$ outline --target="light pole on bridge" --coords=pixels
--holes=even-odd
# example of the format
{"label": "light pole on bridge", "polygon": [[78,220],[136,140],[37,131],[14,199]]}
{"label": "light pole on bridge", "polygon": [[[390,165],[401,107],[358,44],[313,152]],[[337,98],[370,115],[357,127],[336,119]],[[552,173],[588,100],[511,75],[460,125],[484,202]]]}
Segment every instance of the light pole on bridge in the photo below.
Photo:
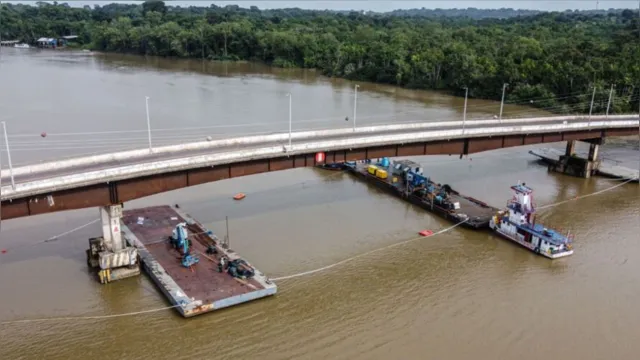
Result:
{"label": "light pole on bridge", "polygon": [[615,84],[612,84],[610,91],[609,98],[606,111],[606,116],[608,119],[609,111],[612,99],[614,87],[615,87]]}
{"label": "light pole on bridge", "polygon": [[468,87],[465,87],[465,97],[463,115],[463,124],[462,131],[464,135],[465,126],[466,122],[467,101],[468,97]]}
{"label": "light pole on bridge", "polygon": [[151,131],[150,124],[149,105],[149,101],[150,97],[146,95],[145,99],[146,111],[146,115],[148,131],[148,138],[149,148],[150,152],[152,152],[152,148]]}
{"label": "light pole on bridge", "polygon": [[355,85],[354,86],[354,100],[353,119],[353,129],[355,132],[356,126],[357,106],[357,97],[359,85],[357,84]]}
{"label": "light pole on bridge", "polygon": [[594,83],[594,88],[593,90],[591,102],[589,114],[588,123],[588,128],[590,128],[590,124],[592,113],[594,102],[596,91],[597,88],[595,84]]}
{"label": "light pole on bridge", "polygon": [[506,89],[508,86],[507,82],[503,84],[502,94],[501,107],[500,105],[499,121],[501,122],[503,111],[504,101],[505,97]]}
{"label": "light pole on bridge", "polygon": [[12,163],[10,154],[10,150],[7,133],[6,127],[6,123],[7,122],[3,121],[1,122],[3,129],[5,142],[7,154],[9,169],[12,187],[15,191],[15,182],[12,169]]}
{"label": "light pole on bridge", "polygon": [[292,143],[292,95],[291,93],[287,93],[287,95],[289,99],[289,150],[291,149]]}

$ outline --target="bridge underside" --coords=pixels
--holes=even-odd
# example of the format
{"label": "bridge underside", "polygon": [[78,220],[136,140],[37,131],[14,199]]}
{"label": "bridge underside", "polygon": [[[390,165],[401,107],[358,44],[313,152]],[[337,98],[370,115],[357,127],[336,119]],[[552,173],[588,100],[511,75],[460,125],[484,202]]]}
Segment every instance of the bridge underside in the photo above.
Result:
{"label": "bridge underside", "polygon": [[[301,155],[235,163],[221,166],[192,169],[83,187],[46,194],[1,202],[1,220],[61,211],[118,204],[159,193],[220,180],[274,171],[315,166],[315,152]],[[360,160],[384,157],[398,157],[428,155],[448,155],[469,154],[509,147],[574,140],[580,140],[599,143],[604,137],[638,135],[638,128],[617,129],[568,132],[549,134],[511,135],[507,136],[468,138],[445,141],[434,141],[333,151],[325,152],[327,163]]]}

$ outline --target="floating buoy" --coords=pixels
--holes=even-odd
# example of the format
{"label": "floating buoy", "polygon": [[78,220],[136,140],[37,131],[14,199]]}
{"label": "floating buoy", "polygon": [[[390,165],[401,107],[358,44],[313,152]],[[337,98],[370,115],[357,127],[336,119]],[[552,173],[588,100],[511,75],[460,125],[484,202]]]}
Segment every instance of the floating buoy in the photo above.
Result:
{"label": "floating buoy", "polygon": [[232,198],[236,200],[241,200],[245,198],[247,196],[243,193],[239,193],[237,194]]}
{"label": "floating buoy", "polygon": [[419,234],[422,236],[431,236],[433,233],[433,231],[429,230],[424,230],[419,232]]}
{"label": "floating buoy", "polygon": [[40,136],[44,138],[48,135],[47,134],[46,132],[43,132],[39,135],[42,135]]}
{"label": "floating buoy", "polygon": [[7,253],[7,249],[4,249],[0,250],[1,253],[3,254]]}

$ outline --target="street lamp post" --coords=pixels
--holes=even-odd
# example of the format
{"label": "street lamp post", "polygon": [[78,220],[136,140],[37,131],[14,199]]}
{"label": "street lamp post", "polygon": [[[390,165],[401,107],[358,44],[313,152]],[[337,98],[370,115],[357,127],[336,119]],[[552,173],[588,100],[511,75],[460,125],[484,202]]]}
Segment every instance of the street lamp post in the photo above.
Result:
{"label": "street lamp post", "polygon": [[8,161],[10,175],[12,187],[15,191],[15,182],[12,169],[12,163],[11,159],[10,150],[7,133],[6,126],[6,122],[2,121],[2,125],[4,134],[6,148]]}
{"label": "street lamp post", "polygon": [[504,101],[505,97],[506,89],[508,85],[509,84],[505,83],[503,84],[502,97],[500,109],[499,120],[501,123],[501,120],[503,112]]}
{"label": "street lamp post", "polygon": [[0,53],[2,50],[2,46],[1,41],[2,43],[2,26],[1,28],[2,22],[1,18],[2,8],[2,1],[0,0]]}
{"label": "street lamp post", "polygon": [[150,97],[146,96],[145,99],[146,111],[146,115],[148,131],[148,140],[150,153],[152,151],[152,147],[151,132],[150,123],[149,106],[148,102],[149,102]]}
{"label": "street lamp post", "polygon": [[291,149],[292,143],[292,95],[291,93],[287,93],[287,95],[289,98],[289,149]]}
{"label": "street lamp post", "polygon": [[2,43],[1,45],[2,37],[2,33],[1,29],[2,29],[1,27],[2,23],[1,19],[2,5],[2,1],[0,1],[0,53],[2,49]]}
{"label": "street lamp post", "polygon": [[612,84],[610,91],[609,99],[608,101],[606,113],[606,117],[608,117],[610,107],[612,99],[613,93],[614,88],[615,84]]}
{"label": "street lamp post", "polygon": [[588,122],[588,126],[590,129],[590,124],[592,113],[594,102],[596,90],[596,86],[594,83],[594,88],[593,90],[591,102],[589,114]]}
{"label": "street lamp post", "polygon": [[464,135],[465,126],[466,122],[467,101],[468,97],[468,87],[465,87],[465,97],[463,115],[463,127],[462,129]]}
{"label": "street lamp post", "polygon": [[357,96],[359,85],[355,84],[357,85],[354,85],[354,99],[353,118],[353,129],[355,132],[356,126],[357,106]]}
{"label": "street lamp post", "polygon": [[1,200],[2,188],[2,181],[1,171],[2,167],[1,160],[1,152],[0,155],[0,233],[2,228],[1,222],[2,218],[2,204]]}

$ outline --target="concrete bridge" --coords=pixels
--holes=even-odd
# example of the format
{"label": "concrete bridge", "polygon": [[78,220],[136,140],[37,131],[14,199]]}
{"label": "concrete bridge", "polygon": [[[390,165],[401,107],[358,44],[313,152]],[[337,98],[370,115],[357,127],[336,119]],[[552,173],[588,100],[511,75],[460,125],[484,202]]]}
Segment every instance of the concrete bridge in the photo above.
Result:
{"label": "concrete bridge", "polygon": [[520,119],[431,122],[364,127],[356,129],[342,129],[263,135],[194,143],[92,156],[2,170],[0,194],[2,220],[66,210],[93,207],[107,207],[154,194],[209,182],[265,172],[317,165],[316,153],[324,153],[324,162],[338,162],[383,157],[454,154],[463,155],[501,148],[543,143],[580,140],[590,142],[595,149],[593,153],[597,158],[597,145],[608,136],[638,135],[639,115],[617,115],[613,116],[566,116]]}

